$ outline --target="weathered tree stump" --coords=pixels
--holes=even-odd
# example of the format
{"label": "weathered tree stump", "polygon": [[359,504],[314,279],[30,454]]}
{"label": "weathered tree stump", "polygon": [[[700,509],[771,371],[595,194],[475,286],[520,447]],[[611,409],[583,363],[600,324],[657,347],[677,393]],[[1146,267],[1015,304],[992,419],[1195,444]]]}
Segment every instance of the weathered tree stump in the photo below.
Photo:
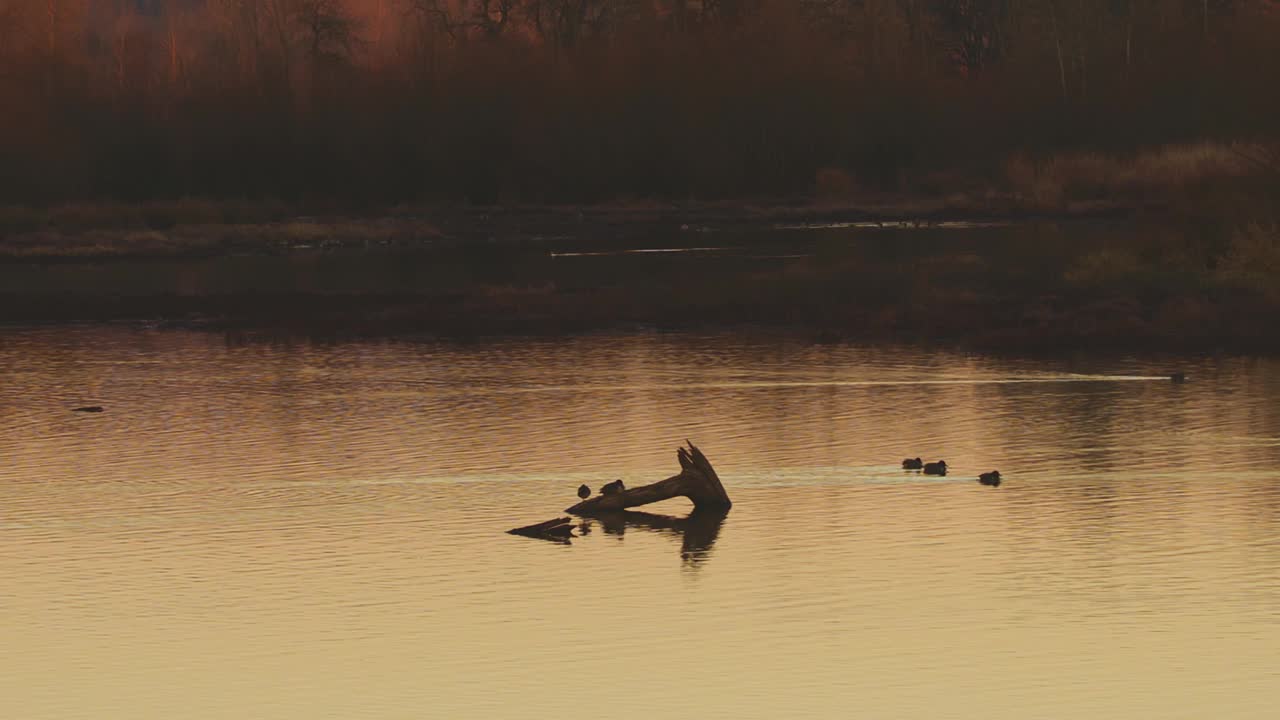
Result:
{"label": "weathered tree stump", "polygon": [[650,485],[633,488],[610,494],[593,497],[568,508],[566,512],[581,516],[590,516],[648,504],[681,496],[689,498],[697,510],[712,510],[727,511],[732,504],[717,474],[701,451],[689,441],[687,449],[682,447],[678,451],[678,459],[682,469],[680,474]]}

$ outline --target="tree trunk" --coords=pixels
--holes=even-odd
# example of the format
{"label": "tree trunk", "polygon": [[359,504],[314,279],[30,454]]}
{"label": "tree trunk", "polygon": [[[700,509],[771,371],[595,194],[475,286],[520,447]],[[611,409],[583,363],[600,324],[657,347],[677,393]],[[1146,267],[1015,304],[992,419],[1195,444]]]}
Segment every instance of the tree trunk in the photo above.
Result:
{"label": "tree trunk", "polygon": [[1055,3],[1051,2],[1049,4],[1051,16],[1053,35],[1060,78],[1061,90],[1064,103],[1068,101],[1068,88],[1060,34],[1058,24],[1056,7]]}
{"label": "tree trunk", "polygon": [[47,28],[47,41],[48,51],[51,56],[55,54],[57,47],[57,39],[59,20],[59,9],[55,0],[47,0],[46,4]]}
{"label": "tree trunk", "polygon": [[613,494],[594,497],[568,508],[566,512],[581,516],[586,516],[644,505],[680,496],[689,498],[698,510],[728,510],[732,504],[720,480],[709,462],[699,449],[689,443],[688,448],[679,448],[677,457],[683,470],[680,474],[653,484],[626,490]]}
{"label": "tree trunk", "polygon": [[1126,29],[1125,48],[1125,64],[1126,76],[1132,71],[1132,42],[1134,21],[1131,13]]}

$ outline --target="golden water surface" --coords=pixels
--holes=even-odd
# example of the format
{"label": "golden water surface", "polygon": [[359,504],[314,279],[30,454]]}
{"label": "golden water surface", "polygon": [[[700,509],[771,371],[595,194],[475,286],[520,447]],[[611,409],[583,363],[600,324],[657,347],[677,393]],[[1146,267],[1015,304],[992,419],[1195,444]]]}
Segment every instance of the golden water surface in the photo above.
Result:
{"label": "golden water surface", "polygon": [[[454,344],[236,345],[217,335],[123,329],[0,330],[0,719],[421,718],[1271,718],[1280,704],[1280,361],[1235,358],[1165,359],[1129,357],[1010,360],[899,348],[818,347],[767,338],[646,334]],[[685,437],[709,455],[736,505],[723,522],[681,524],[689,503],[672,499],[636,522],[592,524],[568,545],[506,535],[505,529],[558,517],[578,487],[620,477],[633,486],[670,476]],[[903,457],[946,458],[951,475],[931,479],[898,468]],[[978,472],[1000,469],[1003,487],[979,486]],[[104,405],[101,415],[69,412],[80,405]],[[1165,378],[1176,368],[1190,376],[1181,386]]]}

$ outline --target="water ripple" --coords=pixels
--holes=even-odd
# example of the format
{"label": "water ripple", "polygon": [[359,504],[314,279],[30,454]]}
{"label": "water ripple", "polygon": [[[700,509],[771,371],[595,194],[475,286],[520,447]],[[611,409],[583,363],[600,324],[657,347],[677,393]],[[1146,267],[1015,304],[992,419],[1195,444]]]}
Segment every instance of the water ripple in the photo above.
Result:
{"label": "water ripple", "polygon": [[[620,716],[935,718],[944,701],[957,717],[1267,717],[1274,694],[1274,649],[1280,641],[1280,364],[1268,360],[1091,358],[1016,360],[898,348],[823,346],[732,336],[637,335],[468,343],[230,346],[214,335],[85,328],[55,332],[0,330],[0,561],[0,629],[8,649],[0,689],[15,718],[392,717],[550,717],[567,699]],[[688,437],[710,454],[736,503],[727,518],[691,521],[688,501],[674,498],[625,521],[587,521],[569,546],[507,536],[505,529],[558,516],[581,484],[654,482],[677,472],[674,448]],[[900,469],[900,459],[946,459],[953,472],[942,479]],[[997,468],[1006,481],[998,490],[978,485],[977,474]],[[639,682],[652,689],[619,704],[617,688]],[[69,412],[90,402],[107,408],[93,417]],[[1168,382],[1171,366],[1192,378],[1183,386]]]}

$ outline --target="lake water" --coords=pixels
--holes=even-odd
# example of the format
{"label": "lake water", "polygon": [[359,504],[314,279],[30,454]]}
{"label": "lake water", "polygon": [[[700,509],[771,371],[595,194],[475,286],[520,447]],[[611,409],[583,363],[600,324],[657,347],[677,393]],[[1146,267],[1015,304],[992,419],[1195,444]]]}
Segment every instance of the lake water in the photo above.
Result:
{"label": "lake water", "polygon": [[[234,344],[219,335],[115,328],[0,331],[0,717],[16,719],[670,717],[729,718],[1271,718],[1280,699],[1280,361],[1238,358],[1181,359],[1126,357],[1015,360],[898,348],[815,346],[767,337],[644,334],[441,344]],[[575,500],[575,487],[622,477],[630,487],[676,473],[675,449],[688,437],[709,456],[736,505],[723,522],[689,528],[663,517],[600,525],[566,545],[506,535],[507,529],[556,517]],[[903,457],[946,458],[951,475],[932,479],[898,469]],[[679,499],[644,509],[681,519],[690,505]],[[1003,487],[979,486],[978,472],[1000,469]],[[103,404],[103,414],[70,413],[70,408]],[[1181,386],[1165,378],[1176,368],[1189,376]]]}

